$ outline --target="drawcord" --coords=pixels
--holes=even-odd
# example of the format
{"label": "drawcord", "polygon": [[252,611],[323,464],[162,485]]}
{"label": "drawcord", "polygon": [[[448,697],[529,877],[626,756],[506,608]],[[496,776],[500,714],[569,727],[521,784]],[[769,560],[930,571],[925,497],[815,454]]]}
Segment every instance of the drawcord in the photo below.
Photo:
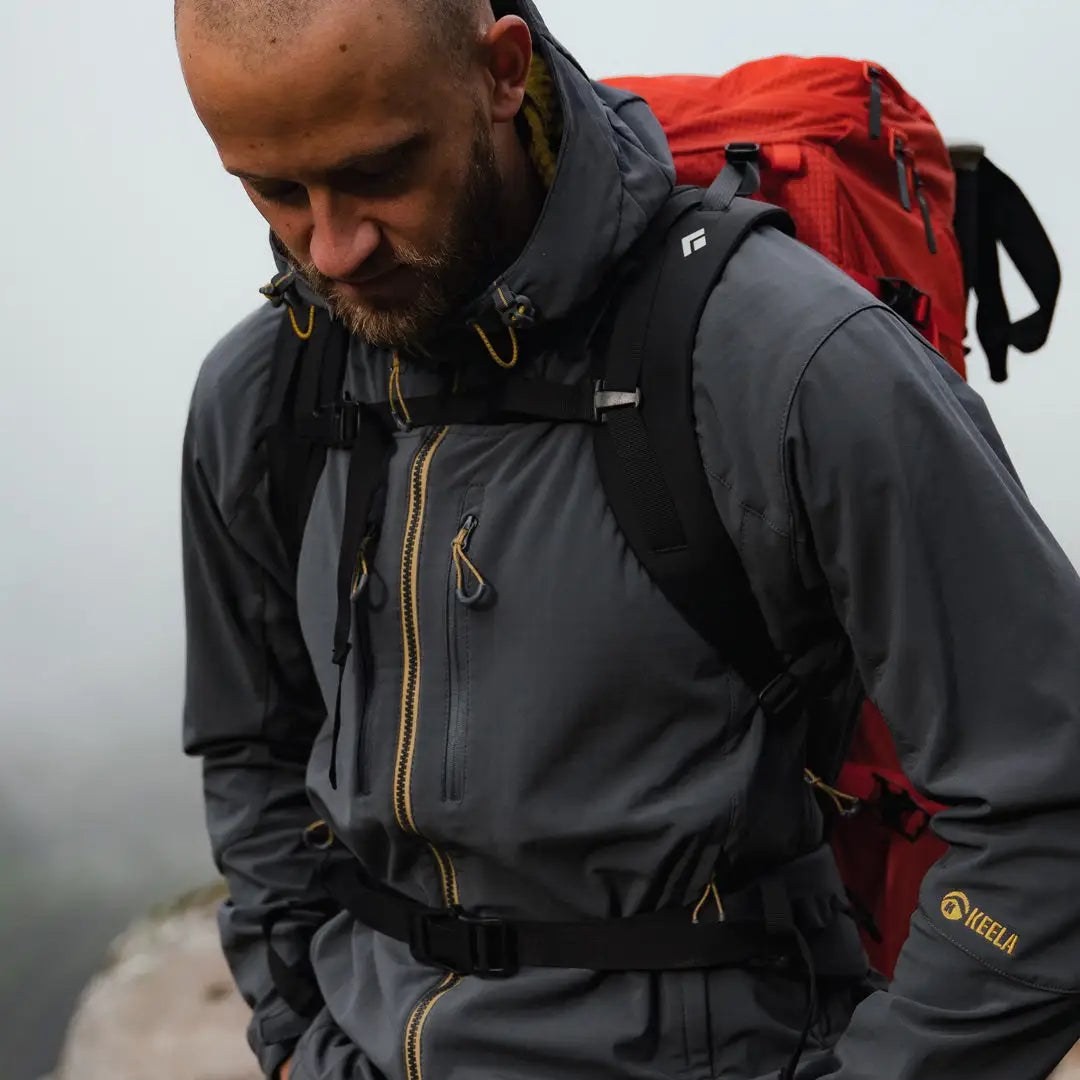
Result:
{"label": "drawcord", "polygon": [[808,995],[807,1007],[799,1037],[794,1051],[787,1063],[778,1073],[778,1080],[794,1080],[799,1063],[805,1050],[818,1009],[817,979],[812,953],[806,940],[796,924],[789,894],[783,881],[776,877],[767,877],[759,880],[766,935],[786,939],[794,939],[806,970]]}
{"label": "drawcord", "polygon": [[292,327],[297,337],[302,341],[307,341],[312,337],[315,325],[315,306],[310,304],[308,312],[308,325],[306,330],[302,330],[296,318],[294,307],[288,297],[288,293],[293,287],[296,274],[294,270],[288,270],[273,279],[259,290],[275,308],[284,304],[287,309]]}
{"label": "drawcord", "polygon": [[314,305],[309,307],[308,318],[308,325],[306,330],[301,330],[296,318],[294,310],[292,306],[287,304],[288,312],[292,327],[298,338],[303,341],[310,339],[314,331],[315,319],[315,309]]}
{"label": "drawcord", "polygon": [[791,931],[802,958],[807,974],[808,1001],[800,1036],[794,1052],[786,1065],[779,1074],[779,1080],[794,1080],[802,1056],[805,1050],[818,1009],[818,1000],[816,972],[811,951],[805,937],[793,924]]}
{"label": "drawcord", "polygon": [[393,360],[389,383],[389,403],[392,416],[400,430],[409,430],[412,422],[411,415],[401,389],[401,362],[399,354],[396,350],[393,354]]}
{"label": "drawcord", "polygon": [[[478,523],[475,517],[469,516],[452,543],[452,554],[456,577],[456,595],[459,602],[468,607],[476,606],[485,598],[489,590],[489,586],[475,565],[467,556],[467,549],[470,538]],[[477,584],[472,593],[466,592],[465,581],[466,570],[470,573]]]}
{"label": "drawcord", "polygon": [[812,787],[820,791],[831,799],[837,810],[843,816],[850,816],[858,811],[860,804],[860,799],[827,784],[809,769],[804,769],[805,781]]}
{"label": "drawcord", "polygon": [[490,356],[499,367],[509,370],[517,365],[519,357],[519,345],[516,331],[512,325],[507,327],[512,345],[512,355],[509,361],[504,360],[496,350],[488,336],[480,325],[476,323],[471,324],[486,348]]}
{"label": "drawcord", "polygon": [[692,915],[692,921],[696,926],[699,922],[699,917],[703,907],[711,896],[715,902],[718,914],[718,922],[724,922],[726,918],[725,911],[715,882],[715,878],[711,878],[701,898],[695,908]]}

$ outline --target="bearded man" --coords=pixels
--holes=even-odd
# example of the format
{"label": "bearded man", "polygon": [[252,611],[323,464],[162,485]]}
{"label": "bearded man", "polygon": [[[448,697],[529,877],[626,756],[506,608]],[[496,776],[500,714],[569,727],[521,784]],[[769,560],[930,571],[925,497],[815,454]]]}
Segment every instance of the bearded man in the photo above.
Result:
{"label": "bearded man", "polygon": [[[224,950],[253,1015],[248,1038],[266,1075],[298,1080],[642,1080],[792,1076],[860,1080],[1008,1080],[1046,1075],[1076,1037],[1080,1007],[1080,727],[1080,581],[1028,503],[981,402],[912,331],[837,270],[774,228],[749,236],[710,297],[695,335],[692,387],[696,432],[714,500],[780,652],[841,658],[883,710],[918,789],[948,807],[936,824],[951,851],[931,872],[891,989],[872,980],[823,838],[823,817],[803,773],[807,723],[770,724],[766,704],[690,626],[644,571],[611,515],[586,423],[422,423],[409,404],[487,387],[577,386],[589,370],[590,336],[618,296],[625,261],[670,201],[675,173],[662,131],[641,100],[591,82],[550,35],[527,0],[179,0],[176,37],[188,91],[223,163],[270,225],[278,270],[266,304],[217,345],[198,377],[184,451],[183,512],[189,650],[184,746],[204,759],[209,836],[231,895],[220,911]],[[280,342],[309,343],[322,329],[345,338],[344,399],[393,422],[371,456],[330,446],[293,537],[282,536],[267,421]],[[783,916],[801,949],[764,949]],[[708,963],[680,950],[693,933],[710,942]],[[344,873],[357,881],[342,903],[329,883]]]}

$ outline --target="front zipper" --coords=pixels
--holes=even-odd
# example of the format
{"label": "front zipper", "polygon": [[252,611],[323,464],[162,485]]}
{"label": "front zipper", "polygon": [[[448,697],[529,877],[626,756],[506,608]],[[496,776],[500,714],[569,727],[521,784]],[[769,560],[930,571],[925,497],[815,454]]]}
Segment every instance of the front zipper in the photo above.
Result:
{"label": "front zipper", "polygon": [[413,816],[410,789],[421,675],[421,662],[417,596],[419,562],[418,555],[426,503],[428,473],[432,459],[447,432],[446,427],[435,430],[424,440],[413,461],[410,476],[408,505],[401,562],[400,595],[404,666],[402,688],[398,746],[395,770],[394,805],[396,820],[402,830],[412,835],[419,835]]}
{"label": "front zipper", "polygon": [[487,587],[476,571],[467,554],[472,537],[479,523],[477,516],[470,513],[465,516],[451,546],[448,590],[447,625],[449,672],[447,733],[444,766],[444,785],[443,796],[445,801],[459,802],[463,796],[466,736],[469,707],[468,651],[466,641],[469,610],[484,597]]}
{"label": "front zipper", "polygon": [[[401,561],[400,596],[404,663],[399,734],[394,783],[394,809],[398,826],[409,835],[420,837],[413,815],[410,789],[418,714],[421,671],[421,659],[417,597],[420,541],[426,508],[427,484],[431,461],[449,429],[443,427],[434,430],[424,440],[414,459],[410,472],[408,504]],[[420,997],[406,1023],[404,1041],[405,1080],[422,1080],[420,1042],[424,1025],[435,1003],[461,981],[461,976],[451,972]],[[428,842],[439,871],[443,901],[446,907],[458,907],[459,901],[456,874],[450,857]]]}

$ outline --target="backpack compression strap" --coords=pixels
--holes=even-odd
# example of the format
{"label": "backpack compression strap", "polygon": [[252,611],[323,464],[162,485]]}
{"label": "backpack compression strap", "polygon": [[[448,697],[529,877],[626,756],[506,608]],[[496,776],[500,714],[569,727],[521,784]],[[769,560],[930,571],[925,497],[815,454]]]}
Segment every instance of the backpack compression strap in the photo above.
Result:
{"label": "backpack compression strap", "polygon": [[771,640],[738,553],[716,510],[698,445],[693,407],[692,359],[701,313],[733,254],[754,229],[769,225],[793,235],[792,219],[780,208],[722,191],[720,200],[690,189],[677,193],[652,230],[653,253],[616,305],[608,347],[603,360],[603,389],[609,400],[596,434],[596,454],[605,491],[628,542],[658,587],[687,621],[728,660],[757,695],[767,715],[781,718],[798,699],[798,689]]}

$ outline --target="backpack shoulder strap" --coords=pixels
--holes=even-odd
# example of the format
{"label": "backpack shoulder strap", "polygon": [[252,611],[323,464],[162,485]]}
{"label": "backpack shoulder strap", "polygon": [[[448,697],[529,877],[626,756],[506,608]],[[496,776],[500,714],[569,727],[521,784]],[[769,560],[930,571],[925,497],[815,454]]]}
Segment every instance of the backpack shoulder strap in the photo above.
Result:
{"label": "backpack shoulder strap", "polygon": [[312,419],[332,409],[340,396],[347,364],[348,338],[343,326],[333,321],[324,309],[316,307],[310,317],[310,332],[298,333],[288,310],[284,311],[274,350],[270,386],[262,424],[267,453],[271,512],[292,565],[296,566],[310,505],[326,460],[328,441],[311,437]]}
{"label": "backpack shoulder strap", "polygon": [[768,714],[781,714],[793,703],[798,691],[770,637],[738,553],[716,510],[698,445],[692,399],[692,355],[701,313],[731,258],[751,231],[769,224],[793,235],[794,227],[785,210],[744,198],[722,199],[718,209],[697,190],[677,192],[644,241],[643,267],[616,302],[609,342],[602,369],[603,423],[597,426],[596,451],[602,480],[610,503],[629,544],[658,587],[687,621],[729,661],[757,694]]}

